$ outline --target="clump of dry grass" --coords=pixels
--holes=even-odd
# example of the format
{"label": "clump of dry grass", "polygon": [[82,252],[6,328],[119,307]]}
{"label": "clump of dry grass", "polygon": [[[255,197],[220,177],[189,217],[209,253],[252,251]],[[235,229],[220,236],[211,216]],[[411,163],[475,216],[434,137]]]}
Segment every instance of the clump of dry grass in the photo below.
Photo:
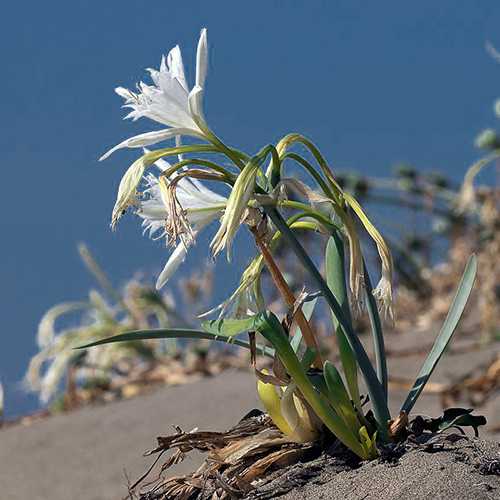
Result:
{"label": "clump of dry grass", "polygon": [[[148,340],[103,346],[91,351],[76,353],[72,348],[80,343],[96,340],[128,331],[155,328],[168,328],[174,323],[189,328],[205,306],[213,284],[211,271],[197,271],[190,277],[179,281],[183,299],[175,297],[171,289],[161,293],[139,275],[128,281],[122,290],[117,290],[110,282],[86,247],[81,245],[80,252],[87,266],[96,277],[101,287],[101,291],[91,290],[88,302],[78,302],[57,305],[46,313],[39,325],[38,340],[39,352],[32,358],[25,380],[27,387],[38,394],[42,402],[52,402],[52,411],[69,411],[88,404],[102,403],[118,399],[127,399],[139,394],[153,391],[156,387],[180,384],[206,376],[216,375],[225,368],[246,366],[240,352],[232,350],[209,350],[205,344],[190,344],[181,346],[173,340],[161,342]],[[57,328],[65,315],[71,315],[71,326],[64,328]],[[178,311],[182,303],[196,305],[196,307],[183,308],[182,316]]]}
{"label": "clump of dry grass", "polygon": [[[130,487],[130,497],[142,500],[186,500],[193,498],[220,500],[228,500],[242,497],[250,492],[271,473],[299,460],[317,458],[324,448],[324,443],[298,443],[283,435],[268,415],[254,409],[236,425],[227,431],[219,432],[194,430],[186,433],[176,426],[176,433],[170,436],[157,438],[158,446],[144,455],[160,454],[148,472]],[[162,478],[163,472],[184,460],[193,449],[206,453],[206,458],[202,465],[194,472],[186,475]],[[172,449],[176,450],[161,466],[156,479],[149,483],[144,483],[147,476],[163,454]],[[138,489],[144,484],[144,487],[154,486],[142,494]]]}
{"label": "clump of dry grass", "polygon": [[454,287],[470,254],[476,253],[478,261],[478,270],[475,286],[467,310],[475,319],[472,324],[482,332],[485,340],[491,339],[500,329],[500,211],[499,206],[500,190],[482,188],[478,194],[480,203],[476,212],[478,218],[450,233],[450,246],[445,260],[434,267],[426,267],[418,277],[427,292],[423,297],[403,286],[398,288],[396,294],[397,307],[396,326],[402,330],[416,323],[414,318],[418,318],[416,326],[424,327],[443,320],[447,313],[453,297]]}

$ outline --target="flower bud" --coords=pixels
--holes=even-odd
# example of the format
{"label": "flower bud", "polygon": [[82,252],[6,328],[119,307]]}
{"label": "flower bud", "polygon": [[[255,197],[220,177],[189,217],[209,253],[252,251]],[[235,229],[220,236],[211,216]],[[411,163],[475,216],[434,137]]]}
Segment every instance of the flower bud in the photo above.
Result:
{"label": "flower bud", "polygon": [[500,149],[500,137],[496,131],[491,129],[485,129],[475,140],[475,146],[480,149],[487,150],[493,150]]}
{"label": "flower bud", "polygon": [[494,106],[494,110],[498,117],[499,116],[500,118],[500,99],[499,99],[495,101]]}

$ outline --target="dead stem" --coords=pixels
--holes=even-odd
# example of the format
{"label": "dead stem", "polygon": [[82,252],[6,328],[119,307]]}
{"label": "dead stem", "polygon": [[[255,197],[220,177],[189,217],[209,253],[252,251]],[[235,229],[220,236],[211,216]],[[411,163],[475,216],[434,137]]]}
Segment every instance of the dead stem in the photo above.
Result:
{"label": "dead stem", "polygon": [[[288,307],[293,308],[296,301],[295,297],[274,260],[258,233],[257,227],[250,228],[250,230],[254,237],[256,243],[264,259],[274,281],[282,295]],[[300,306],[296,312],[295,317],[300,328],[307,346],[318,352],[314,362],[314,367],[321,369],[323,365],[319,349],[309,323]]]}

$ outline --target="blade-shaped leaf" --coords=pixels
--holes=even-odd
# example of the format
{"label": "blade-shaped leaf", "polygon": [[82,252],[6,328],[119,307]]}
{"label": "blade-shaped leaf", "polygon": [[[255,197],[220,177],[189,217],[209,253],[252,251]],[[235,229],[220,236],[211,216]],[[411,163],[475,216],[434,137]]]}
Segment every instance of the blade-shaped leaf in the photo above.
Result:
{"label": "blade-shaped leaf", "polygon": [[202,327],[205,331],[215,335],[227,337],[234,336],[252,329],[255,321],[255,315],[244,319],[220,319],[207,321],[202,323]]}
{"label": "blade-shaped leaf", "polygon": [[368,312],[372,331],[372,335],[374,346],[377,374],[386,398],[388,397],[388,381],[387,364],[385,346],[383,332],[380,318],[375,297],[373,295],[372,285],[366,264],[364,262],[364,272]]}
{"label": "blade-shaped leaf", "polygon": [[440,332],[419,375],[412,388],[401,410],[409,414],[428,381],[445,350],[450,340],[461,317],[473,287],[477,268],[477,260],[475,254],[472,254],[467,265],[447,316]]}
{"label": "blade-shaped leaf", "polygon": [[317,355],[317,352],[313,349],[308,347],[305,352],[301,360],[300,361],[300,365],[302,369],[306,372],[309,370],[315,359]]}
{"label": "blade-shaped leaf", "polygon": [[[325,257],[326,280],[328,286],[339,303],[346,318],[352,328],[352,321],[349,306],[345,272],[345,267],[344,244],[342,238],[335,232],[330,238],[327,245]],[[339,351],[346,381],[352,397],[357,408],[360,413],[362,412],[358,379],[357,364],[355,355],[337,318],[333,311],[331,310],[334,327],[336,332]]]}
{"label": "blade-shaped leaf", "polygon": [[[196,330],[182,329],[152,329],[148,330],[141,330],[133,331],[98,340],[88,344],[76,347],[74,349],[83,349],[101,345],[119,342],[125,342],[141,340],[167,339],[171,338],[209,340],[227,343],[227,338],[209,333]],[[274,349],[269,348],[261,345],[257,345],[257,352],[263,352],[267,357],[274,358]],[[231,341],[238,346],[250,349],[250,343],[243,340],[235,339]]]}
{"label": "blade-shaped leaf", "polygon": [[[314,311],[317,301],[317,296],[310,300],[306,300],[301,308],[304,315],[309,322],[310,319]],[[302,333],[299,326],[294,336],[291,340],[290,343],[294,351],[297,352],[301,342],[302,338]]]}
{"label": "blade-shaped leaf", "polygon": [[352,404],[339,372],[331,362],[326,361],[324,365],[324,377],[330,396],[328,399],[337,411],[343,418],[346,423],[353,432],[359,432],[361,426],[356,415]]}

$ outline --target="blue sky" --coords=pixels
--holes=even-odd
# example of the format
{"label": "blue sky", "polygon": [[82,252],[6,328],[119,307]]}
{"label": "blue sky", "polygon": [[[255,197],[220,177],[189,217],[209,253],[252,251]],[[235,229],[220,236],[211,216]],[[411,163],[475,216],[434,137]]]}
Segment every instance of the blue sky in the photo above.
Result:
{"label": "blue sky", "polygon": [[[500,48],[499,27],[500,11],[496,2],[450,1],[384,1],[380,2],[290,1],[231,1],[149,2],[112,1],[52,2],[23,1],[4,6],[0,20],[0,65],[3,83],[0,160],[3,173],[4,212],[1,221],[1,320],[0,379],[4,385],[7,417],[35,409],[36,398],[24,395],[17,385],[34,353],[37,324],[44,311],[59,302],[84,299],[94,283],[79,260],[75,245],[85,240],[116,283],[123,283],[140,269],[155,275],[167,259],[166,249],[142,236],[138,220],[126,216],[114,234],[108,229],[117,185],[125,169],[137,156],[136,150],[119,151],[104,163],[96,162],[102,153],[122,139],[156,127],[144,119],[134,123],[123,120],[122,100],[112,91],[117,85],[131,88],[141,79],[148,81],[147,67],[159,67],[161,56],[179,43],[191,84],[194,78],[194,58],[200,29],[208,28],[210,63],[204,108],[208,123],[229,144],[251,153],[291,132],[299,132],[313,139],[333,167],[380,175],[389,174],[395,162],[406,161],[424,169],[440,168],[459,180],[478,155],[472,140],[484,126],[497,126],[491,105],[499,95],[500,66],[484,50],[486,40]],[[221,257],[218,262],[219,286],[235,284],[237,273]],[[185,267],[207,260],[209,232],[190,255]]]}

